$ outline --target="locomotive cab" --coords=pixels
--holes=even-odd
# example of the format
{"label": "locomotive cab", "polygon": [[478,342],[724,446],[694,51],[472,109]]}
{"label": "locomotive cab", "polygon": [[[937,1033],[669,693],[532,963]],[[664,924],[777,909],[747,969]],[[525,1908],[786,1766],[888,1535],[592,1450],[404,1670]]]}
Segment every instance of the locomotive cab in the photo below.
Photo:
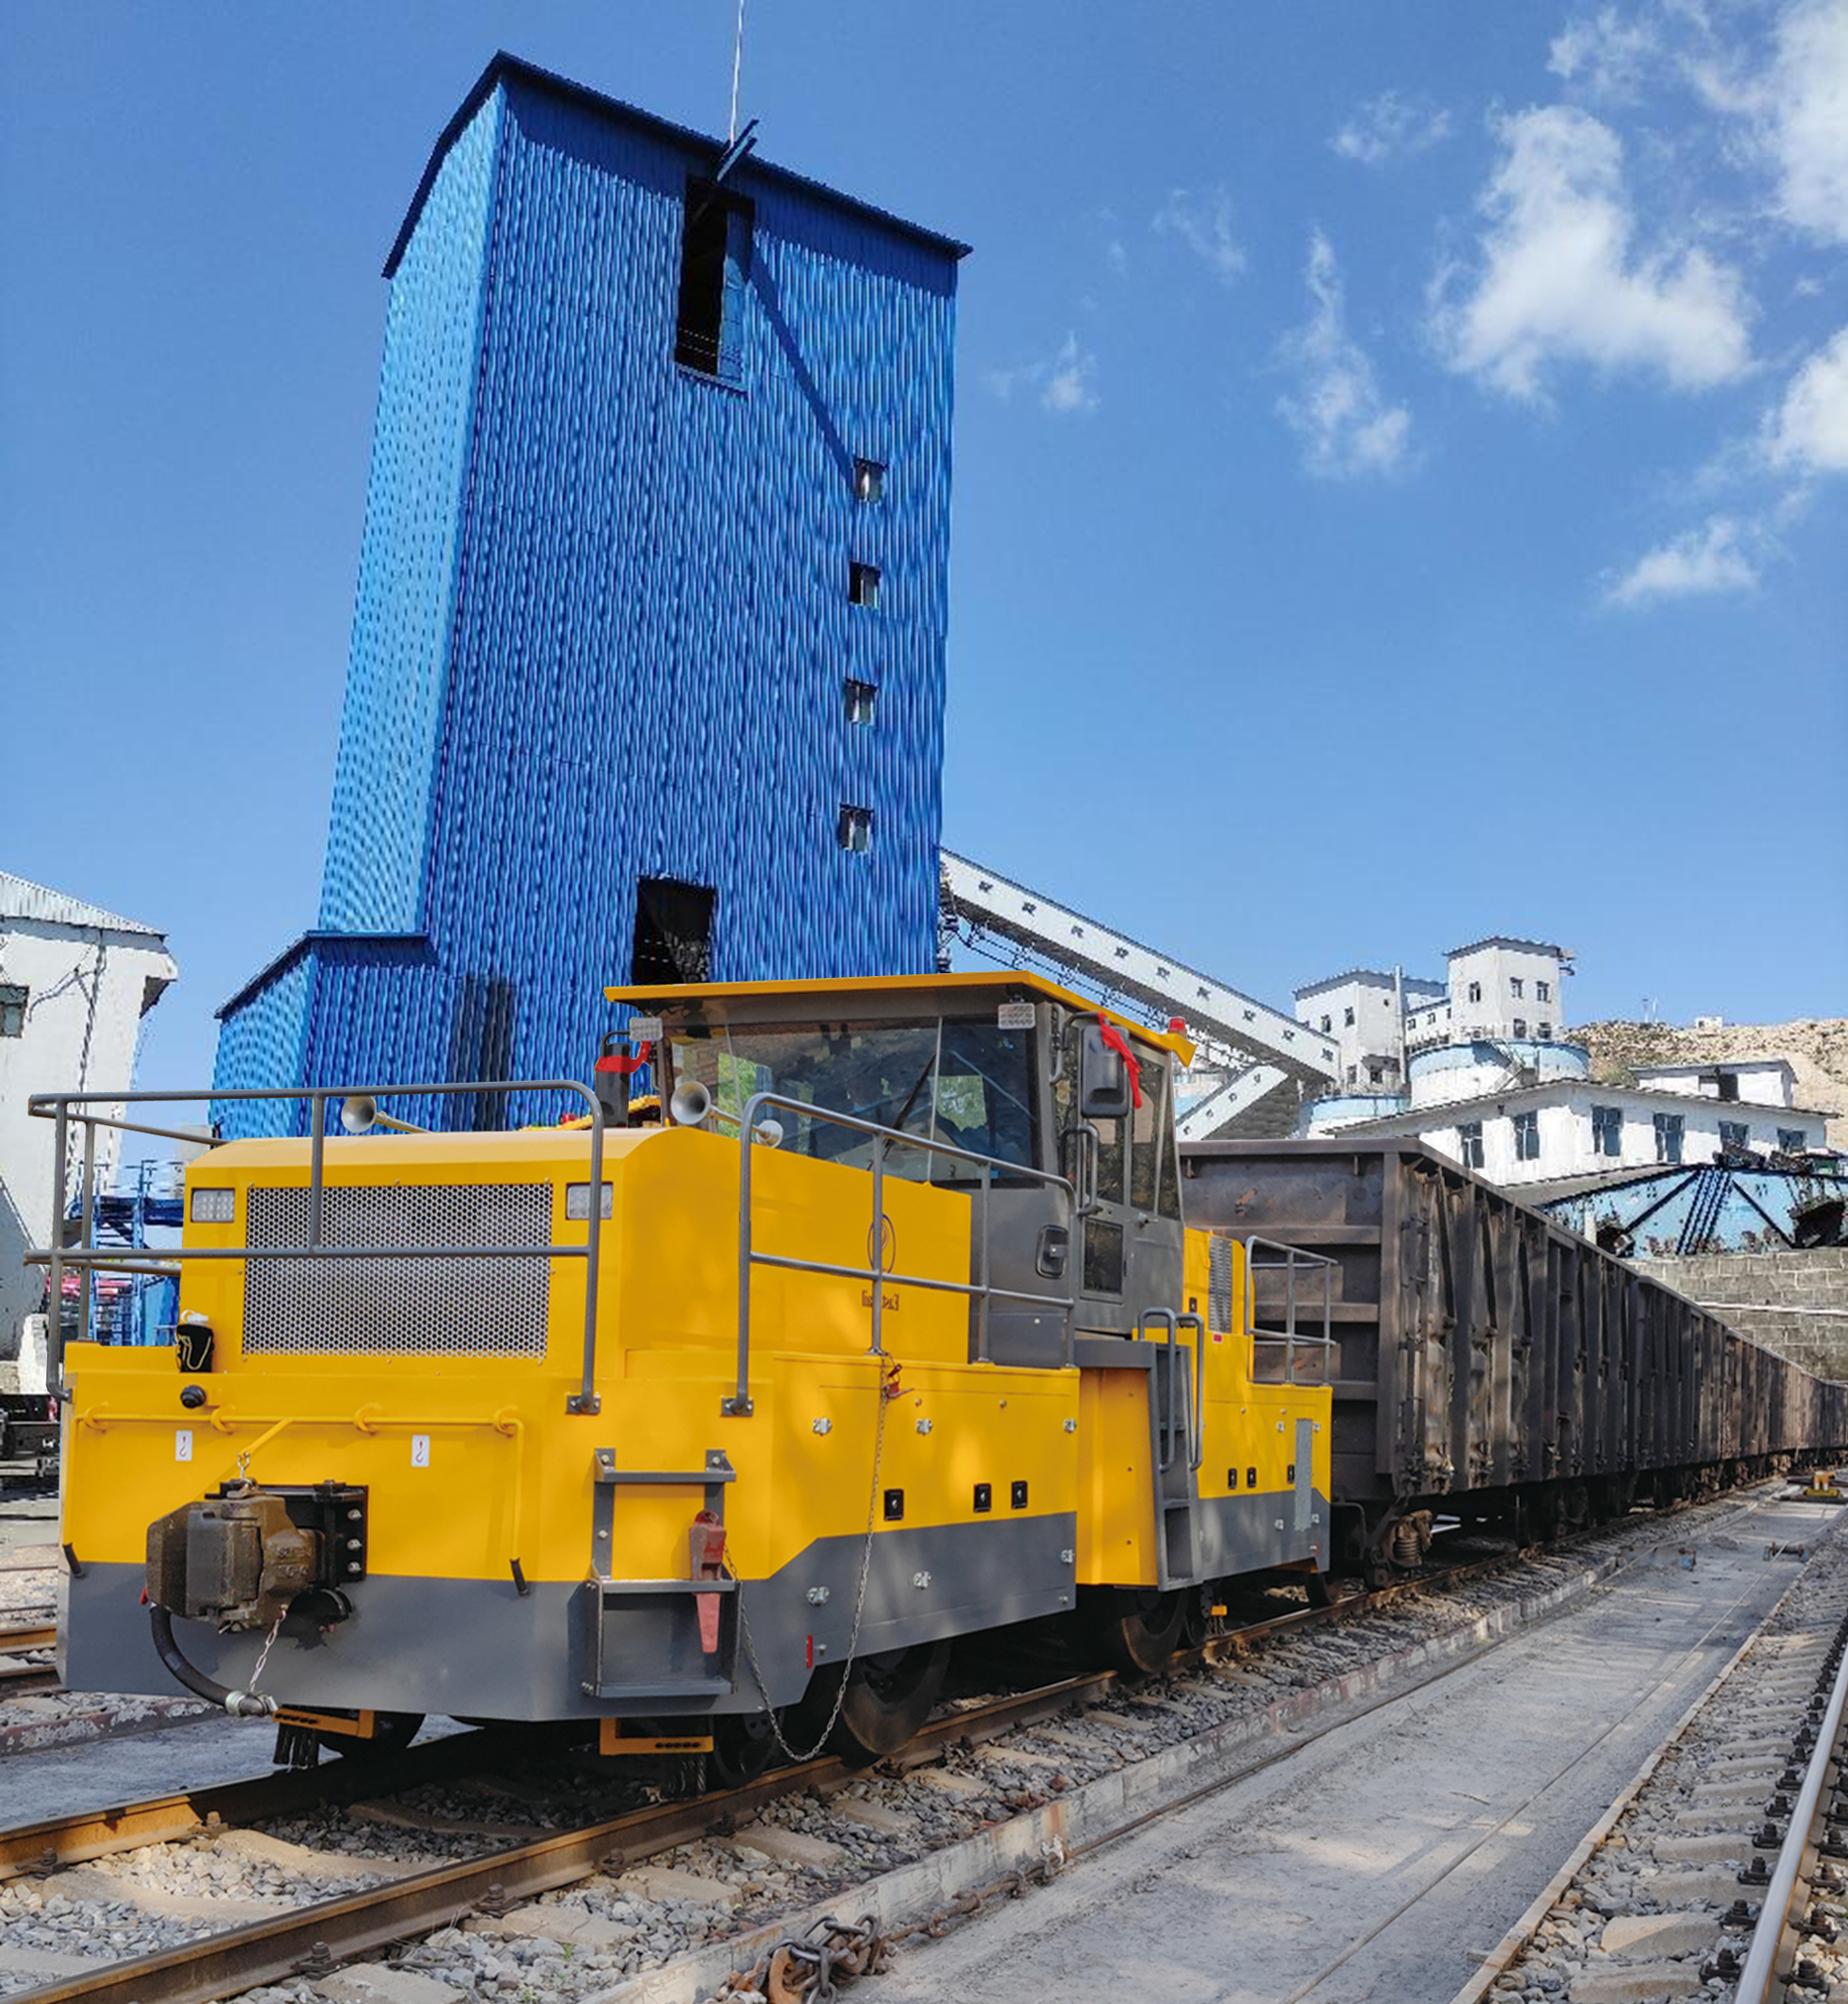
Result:
{"label": "locomotive cab", "polygon": [[979,976],[850,985],[853,1013],[832,1020],[815,1015],[816,984],[610,990],[612,1000],[633,1006],[630,1039],[658,1050],[664,1094],[697,1086],[695,1104],[735,1133],[752,1098],[767,1095],[781,1152],[870,1169],[871,1137],[782,1103],[795,1101],[880,1125],[926,1145],[887,1150],[884,1174],[966,1193],[988,1207],[989,1299],[985,1348],[972,1314],[969,1359],[1049,1367],[1063,1364],[1066,1316],[1030,1299],[1070,1294],[1077,1333],[1133,1337],[1153,1308],[1175,1305],[1182,1291],[1184,1235],[1171,1104],[1171,1063],[1190,1057],[1192,1046],[1172,1032],[1158,1037],[1026,984]]}

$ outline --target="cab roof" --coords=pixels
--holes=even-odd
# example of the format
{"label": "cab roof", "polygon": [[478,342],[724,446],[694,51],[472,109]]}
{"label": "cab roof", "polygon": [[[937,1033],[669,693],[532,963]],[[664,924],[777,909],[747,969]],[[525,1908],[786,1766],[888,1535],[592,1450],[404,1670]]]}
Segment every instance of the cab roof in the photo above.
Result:
{"label": "cab roof", "polygon": [[917,1007],[974,1014],[987,999],[996,1004],[1010,1000],[1056,1002],[1080,1014],[1100,1016],[1174,1055],[1184,1067],[1191,1064],[1196,1045],[1183,1032],[1158,1031],[1030,971],[1006,971],[765,982],[652,985],[607,987],[606,998],[613,1003],[668,1017],[692,1013],[708,1021],[749,1023],[754,1018],[753,1003],[775,1002],[777,1018],[789,1020],[788,1002],[808,996],[833,1014],[840,1003],[860,996],[877,1002],[879,1014],[896,1013],[908,999]]}

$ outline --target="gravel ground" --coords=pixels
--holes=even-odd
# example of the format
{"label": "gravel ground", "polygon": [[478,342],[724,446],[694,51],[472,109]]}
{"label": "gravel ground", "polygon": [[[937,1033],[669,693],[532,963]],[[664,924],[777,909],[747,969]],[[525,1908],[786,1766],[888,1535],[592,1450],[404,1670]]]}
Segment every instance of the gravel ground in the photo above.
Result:
{"label": "gravel ground", "polygon": [[[259,2003],[443,2004],[457,1994],[574,2004],[691,1947],[771,1920],[856,1885],[1107,1772],[1404,1647],[1459,1628],[1486,1611],[1568,1579],[1604,1554],[1671,1541],[1618,1591],[1648,1604],[1642,1625],[1665,1623],[1678,1650],[1729,1558],[1747,1603],[1789,1583],[1744,1543],[1762,1539],[1753,1502],[1728,1498],[1661,1522],[1638,1517],[1574,1548],[1487,1578],[1406,1599],[1369,1616],[1263,1642],[1229,1664],[1115,1692],[1103,1703],[899,1777],[865,1776],[829,1798],[788,1797],[728,1837],[695,1844],[613,1878],[598,1874],[496,1919],[479,1916],[424,1939],[394,1962],[251,1994]],[[589,1756],[516,1777],[485,1777],[169,1846],[162,1844],[0,1890],[0,1995],[48,1980],[46,1960],[90,1953],[135,1954],[394,1875],[616,1813],[636,1797]],[[1520,1636],[1430,1687],[1416,1722],[1386,1732],[1401,1754],[1429,1739],[1450,1744],[1445,1694],[1468,1677],[1492,1697],[1510,1655],[1523,1651],[1558,1703],[1538,1737],[1544,1746],[1577,1729],[1580,1701],[1549,1667],[1552,1637],[1575,1617],[1562,1616],[1540,1635]],[[160,1791],[160,1760],[176,1762],[166,1787],[200,1784],[196,1754],[237,1747],[246,1773],[261,1760],[246,1727],[219,1719],[83,1752],[111,1759],[112,1799]],[[1332,1827],[1356,1837],[1340,1760],[1322,1757],[1336,1796],[1312,1811],[1301,1805],[1270,1851],[1234,1818],[1208,1847],[1217,1867],[1288,1851],[1305,1831]],[[901,1976],[862,1985],[866,1998],[933,1996],[929,1959],[949,1943],[916,1956]],[[1487,1804],[1498,1789],[1492,1724],[1456,1753]],[[1291,1910],[1312,1896],[1301,1890],[1263,1908],[1282,1933],[1325,1924]],[[130,1747],[159,1754],[128,1783],[112,1760]],[[1093,1896],[1059,1885],[1012,1911]],[[1683,1573],[1674,1546],[1700,1538],[1703,1569]],[[1600,1699],[1618,1703],[1630,1672],[1604,1672]],[[1588,1663],[1601,1616],[1583,1608]],[[1186,1991],[1170,1995],[1276,1996],[1283,1990]],[[1279,1796],[1252,1777],[1226,1793]],[[34,1774],[59,1756],[35,1756],[16,1767]],[[1367,1720],[1318,1741],[1370,1730]]]}

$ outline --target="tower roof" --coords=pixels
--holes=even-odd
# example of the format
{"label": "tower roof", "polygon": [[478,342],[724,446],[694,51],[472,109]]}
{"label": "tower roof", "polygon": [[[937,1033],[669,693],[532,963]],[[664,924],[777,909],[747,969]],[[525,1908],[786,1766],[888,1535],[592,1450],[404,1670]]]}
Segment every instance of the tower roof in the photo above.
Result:
{"label": "tower roof", "polygon": [[[711,154],[714,163],[726,150],[725,141],[674,123],[502,51],[496,54],[439,135],[382,269],[388,279],[395,273],[446,154],[482,105],[502,83],[515,83],[557,97],[590,112],[673,144]],[[743,174],[796,192],[924,244],[957,261],[969,252],[968,245],[752,155]]]}

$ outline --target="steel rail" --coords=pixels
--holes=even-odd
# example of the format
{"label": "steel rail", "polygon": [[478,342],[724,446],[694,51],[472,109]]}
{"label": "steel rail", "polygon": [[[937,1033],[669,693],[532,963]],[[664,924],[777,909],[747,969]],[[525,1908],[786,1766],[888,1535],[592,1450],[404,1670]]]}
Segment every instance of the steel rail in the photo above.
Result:
{"label": "steel rail", "polygon": [[[56,1669],[44,1664],[23,1660],[0,1662],[0,1693],[16,1696],[59,1689],[61,1681]],[[57,1638],[56,1624],[0,1629],[0,1658],[21,1658],[55,1648]]]}
{"label": "steel rail", "polygon": [[[865,1768],[828,1756],[771,1772],[741,1787],[633,1810],[613,1819],[416,1875],[15,1995],[7,2004],[197,2004],[290,1978],[455,1922],[477,1911],[495,1911],[603,1870],[615,1871],[701,1837],[781,1797],[814,1790],[831,1793],[864,1777]],[[420,1754],[449,1753],[464,1768],[492,1760],[508,1736],[486,1732],[455,1736],[345,1777],[346,1762],[0,1832],[0,1878],[334,1799],[328,1783],[344,1781],[341,1795],[373,1795],[428,1777],[405,1773]],[[919,1765],[957,1743],[978,1744],[1095,1699],[1134,1679],[1108,1669],[1066,1677],[931,1722],[899,1752],[900,1766]],[[1407,1594],[1518,1562],[1531,1554],[1519,1551],[1485,1558],[1420,1578],[1258,1622],[1178,1653],[1165,1668],[1169,1676],[1235,1657],[1254,1641],[1296,1627],[1356,1615]]]}
{"label": "steel rail", "polygon": [[1848,1693],[1848,1652],[1835,1675],[1827,1705],[1770,1882],[1764,1894],[1758,1919],[1735,1989],[1735,2004],[1769,2004],[1774,1985],[1780,1988],[1791,1973],[1801,1911],[1808,1892],[1805,1864],[1812,1857],[1827,1817],[1821,1797],[1837,1752]]}

